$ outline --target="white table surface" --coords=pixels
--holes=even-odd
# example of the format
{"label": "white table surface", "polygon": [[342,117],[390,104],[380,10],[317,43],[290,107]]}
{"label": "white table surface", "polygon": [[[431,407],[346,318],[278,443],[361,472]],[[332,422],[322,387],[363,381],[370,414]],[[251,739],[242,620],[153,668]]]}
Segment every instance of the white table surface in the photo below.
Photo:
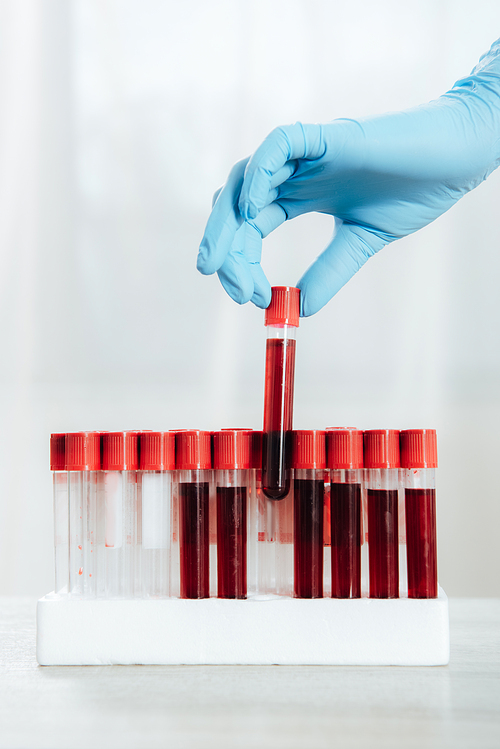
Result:
{"label": "white table surface", "polygon": [[445,747],[500,748],[500,599],[450,599],[452,649],[450,666],[429,668],[389,667],[323,667],[187,666],[38,667],[35,658],[35,599],[0,598],[0,747],[39,749],[158,747],[184,748],[265,747],[272,749],[320,749],[324,747],[403,748]]}

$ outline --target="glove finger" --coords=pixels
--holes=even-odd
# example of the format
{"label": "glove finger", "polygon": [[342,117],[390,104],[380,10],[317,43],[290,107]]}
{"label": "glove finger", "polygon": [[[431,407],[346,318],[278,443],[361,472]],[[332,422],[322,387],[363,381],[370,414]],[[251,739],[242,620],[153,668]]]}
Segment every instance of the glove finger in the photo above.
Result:
{"label": "glove finger", "polygon": [[245,222],[246,230],[245,237],[244,252],[245,256],[249,262],[261,262],[262,239],[266,237],[287,219],[286,213],[279,203],[274,202],[262,210],[254,221]]}
{"label": "glove finger", "polygon": [[237,207],[238,199],[243,180],[244,171],[249,159],[245,159],[235,164],[229,175],[228,180],[218,195],[207,223],[202,241],[200,245],[197,261],[197,267],[200,272],[206,275],[212,274],[222,266],[224,260],[232,245],[235,235],[243,220]]}
{"label": "glove finger", "polygon": [[301,316],[307,317],[316,313],[341,289],[372,255],[379,251],[388,242],[379,236],[361,227],[351,224],[341,223],[331,242],[306,271],[297,284],[301,291]]}
{"label": "glove finger", "polygon": [[279,127],[272,131],[259,147],[250,159],[247,165],[239,199],[239,210],[245,219],[255,218],[266,204],[268,191],[275,183],[274,178],[289,161],[297,159],[317,159],[325,154],[325,145],[323,137],[323,130],[321,125],[303,125],[297,122],[295,125]]}
{"label": "glove finger", "polygon": [[270,183],[271,188],[277,187],[288,180],[295,172],[297,168],[297,160],[292,160],[287,163],[273,175],[272,175]]}
{"label": "glove finger", "polygon": [[220,281],[223,287],[230,297],[236,302],[241,305],[247,303],[254,295],[254,280],[250,265],[240,250],[232,249],[227,255],[222,265],[217,272]]}
{"label": "glove finger", "polygon": [[250,301],[262,310],[268,307],[271,301],[271,286],[264,272],[260,263],[250,263],[250,269],[254,283],[254,293]]}

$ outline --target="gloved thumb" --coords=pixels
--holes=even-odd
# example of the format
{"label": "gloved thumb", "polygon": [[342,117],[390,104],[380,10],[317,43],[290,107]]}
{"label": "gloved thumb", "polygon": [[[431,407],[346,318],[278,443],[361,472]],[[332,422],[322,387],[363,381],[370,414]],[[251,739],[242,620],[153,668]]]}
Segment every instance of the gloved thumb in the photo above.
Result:
{"label": "gloved thumb", "polygon": [[371,257],[387,244],[387,239],[365,228],[355,225],[336,220],[336,229],[332,240],[322,253],[307,270],[296,285],[301,289],[301,316],[308,317],[319,311],[352,277],[364,264]]}

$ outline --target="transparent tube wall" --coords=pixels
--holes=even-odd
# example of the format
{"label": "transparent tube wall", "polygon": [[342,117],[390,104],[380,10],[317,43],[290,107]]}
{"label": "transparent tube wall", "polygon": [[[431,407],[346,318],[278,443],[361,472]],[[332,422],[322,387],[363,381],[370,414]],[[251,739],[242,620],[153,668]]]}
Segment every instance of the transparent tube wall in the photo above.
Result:
{"label": "transparent tube wall", "polygon": [[140,594],[140,563],[141,559],[139,539],[140,515],[140,506],[138,502],[137,481],[137,471],[104,471],[105,527],[106,596],[112,598],[129,598]]}
{"label": "transparent tube wall", "polygon": [[69,590],[72,595],[87,597],[96,597],[97,563],[97,471],[68,471],[69,517]]}
{"label": "transparent tube wall", "polygon": [[69,589],[69,517],[68,494],[68,473],[62,470],[53,472],[53,493],[54,515],[54,540],[55,562],[55,593],[63,595],[68,593]]}
{"label": "transparent tube wall", "polygon": [[331,470],[330,503],[331,535],[331,595],[335,598],[361,598],[362,500],[362,469],[350,470]]}
{"label": "transparent tube wall", "polygon": [[216,477],[217,513],[217,577],[218,581],[217,594],[219,598],[243,599],[247,597],[247,502],[248,470],[238,470],[219,470],[215,472]]}
{"label": "transparent tube wall", "polygon": [[157,598],[170,596],[171,554],[172,503],[174,476],[174,471],[141,471],[138,475],[138,489],[140,493],[142,536],[142,593],[145,598]]}

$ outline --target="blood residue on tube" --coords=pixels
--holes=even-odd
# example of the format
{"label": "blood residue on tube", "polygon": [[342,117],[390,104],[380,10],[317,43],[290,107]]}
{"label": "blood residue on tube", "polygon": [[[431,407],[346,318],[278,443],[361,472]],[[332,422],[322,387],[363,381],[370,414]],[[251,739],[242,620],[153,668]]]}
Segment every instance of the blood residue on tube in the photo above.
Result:
{"label": "blood residue on tube", "polygon": [[217,544],[218,566],[218,597],[245,599],[247,594],[247,504],[246,487],[229,487],[217,486]]}
{"label": "blood residue on tube", "polygon": [[208,482],[193,483],[179,483],[180,554],[180,576],[181,598],[198,599],[209,597],[209,486]]}
{"label": "blood residue on tube", "polygon": [[361,596],[361,485],[357,483],[332,483],[330,499],[331,527],[332,588],[332,598],[357,598]]}
{"label": "blood residue on tube", "polygon": [[405,497],[408,583],[408,597],[413,598],[436,598],[438,593],[437,584],[436,516],[435,488],[405,488]]}
{"label": "blood residue on tube", "polygon": [[264,467],[262,480],[264,493],[271,499],[280,499],[288,494],[290,487],[291,432],[293,423],[293,404],[295,353],[295,339],[268,339],[266,349],[266,368],[263,449]]}
{"label": "blood residue on tube", "polygon": [[398,490],[386,490],[368,489],[367,495],[368,509],[369,549],[369,570],[370,598],[399,598],[398,531]]}

